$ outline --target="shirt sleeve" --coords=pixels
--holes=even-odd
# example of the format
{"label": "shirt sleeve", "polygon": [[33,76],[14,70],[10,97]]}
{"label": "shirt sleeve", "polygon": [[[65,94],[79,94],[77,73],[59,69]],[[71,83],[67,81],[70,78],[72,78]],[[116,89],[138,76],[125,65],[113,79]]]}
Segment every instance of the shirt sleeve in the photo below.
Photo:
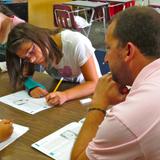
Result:
{"label": "shirt sleeve", "polygon": [[142,156],[139,145],[137,144],[137,140],[135,135],[114,115],[110,114],[108,114],[105,118],[101,125],[100,125],[97,133],[95,138],[90,142],[86,150],[86,153],[89,159],[92,160],[129,160],[133,160]]}
{"label": "shirt sleeve", "polygon": [[46,89],[43,85],[33,80],[32,77],[28,77],[25,81],[24,83],[25,89],[29,92],[33,89],[37,87],[39,87],[43,89]]}
{"label": "shirt sleeve", "polygon": [[82,37],[84,38],[80,40],[77,45],[75,51],[75,53],[77,64],[79,64],[80,67],[85,64],[90,56],[94,55],[94,52],[95,50],[92,45],[88,38],[84,37]]}

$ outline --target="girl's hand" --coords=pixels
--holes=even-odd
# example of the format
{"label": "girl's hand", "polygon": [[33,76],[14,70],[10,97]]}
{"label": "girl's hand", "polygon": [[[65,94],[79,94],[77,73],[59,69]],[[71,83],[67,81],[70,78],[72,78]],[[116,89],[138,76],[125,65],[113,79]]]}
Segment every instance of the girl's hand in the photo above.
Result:
{"label": "girl's hand", "polygon": [[64,92],[52,92],[50,93],[45,97],[48,104],[52,106],[57,105],[61,105],[68,100],[67,99],[67,98]]}
{"label": "girl's hand", "polygon": [[5,119],[1,121],[0,122],[0,142],[4,141],[10,137],[13,132],[13,128],[12,123],[10,120],[5,120]]}
{"label": "girl's hand", "polygon": [[39,87],[37,87],[32,90],[30,92],[31,97],[36,98],[40,98],[46,96],[48,93],[48,91]]}

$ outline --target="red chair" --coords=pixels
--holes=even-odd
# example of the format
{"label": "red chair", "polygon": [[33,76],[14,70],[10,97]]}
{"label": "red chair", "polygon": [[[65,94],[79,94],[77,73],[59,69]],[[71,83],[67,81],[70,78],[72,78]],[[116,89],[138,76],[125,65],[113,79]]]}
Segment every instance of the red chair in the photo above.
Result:
{"label": "red chair", "polygon": [[[135,0],[130,1],[132,2],[120,3],[116,2],[118,3],[113,2],[108,5],[108,12],[109,18],[107,19],[109,19],[117,13],[125,9],[126,8],[130,7],[135,5]],[[106,0],[100,0],[100,2],[106,2]]]}
{"label": "red chair", "polygon": [[[123,10],[125,8],[124,3],[109,3],[108,8],[107,7],[108,11],[105,12],[108,12],[108,16],[107,19],[109,19],[118,12]],[[103,12],[101,8],[96,8],[95,11],[96,12],[95,17],[95,18],[99,19],[97,18],[101,19],[98,17],[103,17]],[[102,2],[106,3],[106,0],[89,0],[92,1],[98,2]]]}
{"label": "red chair", "polygon": [[124,5],[126,4],[122,3],[110,3],[108,7],[109,12],[108,10],[109,14],[109,18],[110,18],[116,14],[117,13],[121,11],[125,8]]}
{"label": "red chair", "polygon": [[130,7],[135,6],[135,0],[130,1],[132,2],[126,2],[125,4],[125,8],[126,8]]}
{"label": "red chair", "polygon": [[131,7],[135,5],[135,0],[130,1],[132,2],[120,3],[110,3],[109,8],[109,16],[111,17],[117,13],[125,9],[126,8]]}
{"label": "red chair", "polygon": [[[98,7],[96,8],[95,9],[95,13],[93,19],[99,21],[103,21],[103,16],[104,18],[102,7]],[[100,0],[90,0],[88,1],[96,2],[100,2]],[[106,3],[106,2],[105,1],[105,3]],[[91,13],[90,12],[90,14],[91,14]]]}
{"label": "red chair", "polygon": [[[53,10],[54,24],[57,28],[58,27],[74,30],[81,31],[83,31],[86,36],[88,37],[90,30],[91,23],[90,25],[87,20],[82,17],[78,16],[80,12],[84,12],[83,13],[87,10],[82,9],[73,11],[70,6],[61,4],[54,4],[53,6]],[[87,31],[84,29],[87,28]]]}

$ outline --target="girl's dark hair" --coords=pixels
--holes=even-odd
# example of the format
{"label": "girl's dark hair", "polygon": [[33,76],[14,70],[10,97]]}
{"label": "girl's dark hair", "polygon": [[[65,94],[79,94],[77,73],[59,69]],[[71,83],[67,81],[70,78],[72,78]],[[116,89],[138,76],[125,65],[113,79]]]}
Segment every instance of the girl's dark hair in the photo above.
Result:
{"label": "girl's dark hair", "polygon": [[[61,29],[51,30],[43,28],[40,28],[27,23],[21,23],[14,27],[9,34],[8,39],[6,53],[6,58],[8,73],[13,87],[16,88],[16,86],[20,84],[25,80],[24,71],[25,70],[26,72],[26,67],[27,65],[28,75],[27,73],[28,76],[33,74],[34,70],[34,65],[19,58],[16,54],[18,50],[22,43],[31,41],[39,46],[45,58],[47,63],[51,64],[55,58],[59,62],[63,55],[61,51],[57,46],[53,39],[51,39],[51,35],[54,35],[61,31]],[[49,53],[49,54],[46,53],[50,52]]]}
{"label": "girl's dark hair", "polygon": [[9,8],[2,4],[0,4],[0,12],[4,14],[9,17],[11,17],[15,15],[16,14],[9,9]]}

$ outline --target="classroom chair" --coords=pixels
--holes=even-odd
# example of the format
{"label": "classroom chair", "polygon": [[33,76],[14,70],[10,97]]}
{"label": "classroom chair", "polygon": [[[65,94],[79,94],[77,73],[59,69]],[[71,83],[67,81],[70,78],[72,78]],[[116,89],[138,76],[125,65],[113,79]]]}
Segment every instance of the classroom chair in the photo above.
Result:
{"label": "classroom chair", "polygon": [[104,63],[104,59],[106,52],[103,50],[98,49],[96,50],[95,51],[95,55],[99,64],[102,75],[103,75],[109,72],[110,71],[109,66],[108,64]]}
{"label": "classroom chair", "polygon": [[[87,9],[82,9],[72,10],[72,8],[70,6],[62,4],[55,4],[54,3],[53,8],[54,26],[59,27],[74,30],[82,32],[88,37],[90,32],[91,27],[91,23],[88,23],[87,19],[86,14],[85,15]],[[84,14],[84,17],[80,16],[78,16],[82,14]]]}

